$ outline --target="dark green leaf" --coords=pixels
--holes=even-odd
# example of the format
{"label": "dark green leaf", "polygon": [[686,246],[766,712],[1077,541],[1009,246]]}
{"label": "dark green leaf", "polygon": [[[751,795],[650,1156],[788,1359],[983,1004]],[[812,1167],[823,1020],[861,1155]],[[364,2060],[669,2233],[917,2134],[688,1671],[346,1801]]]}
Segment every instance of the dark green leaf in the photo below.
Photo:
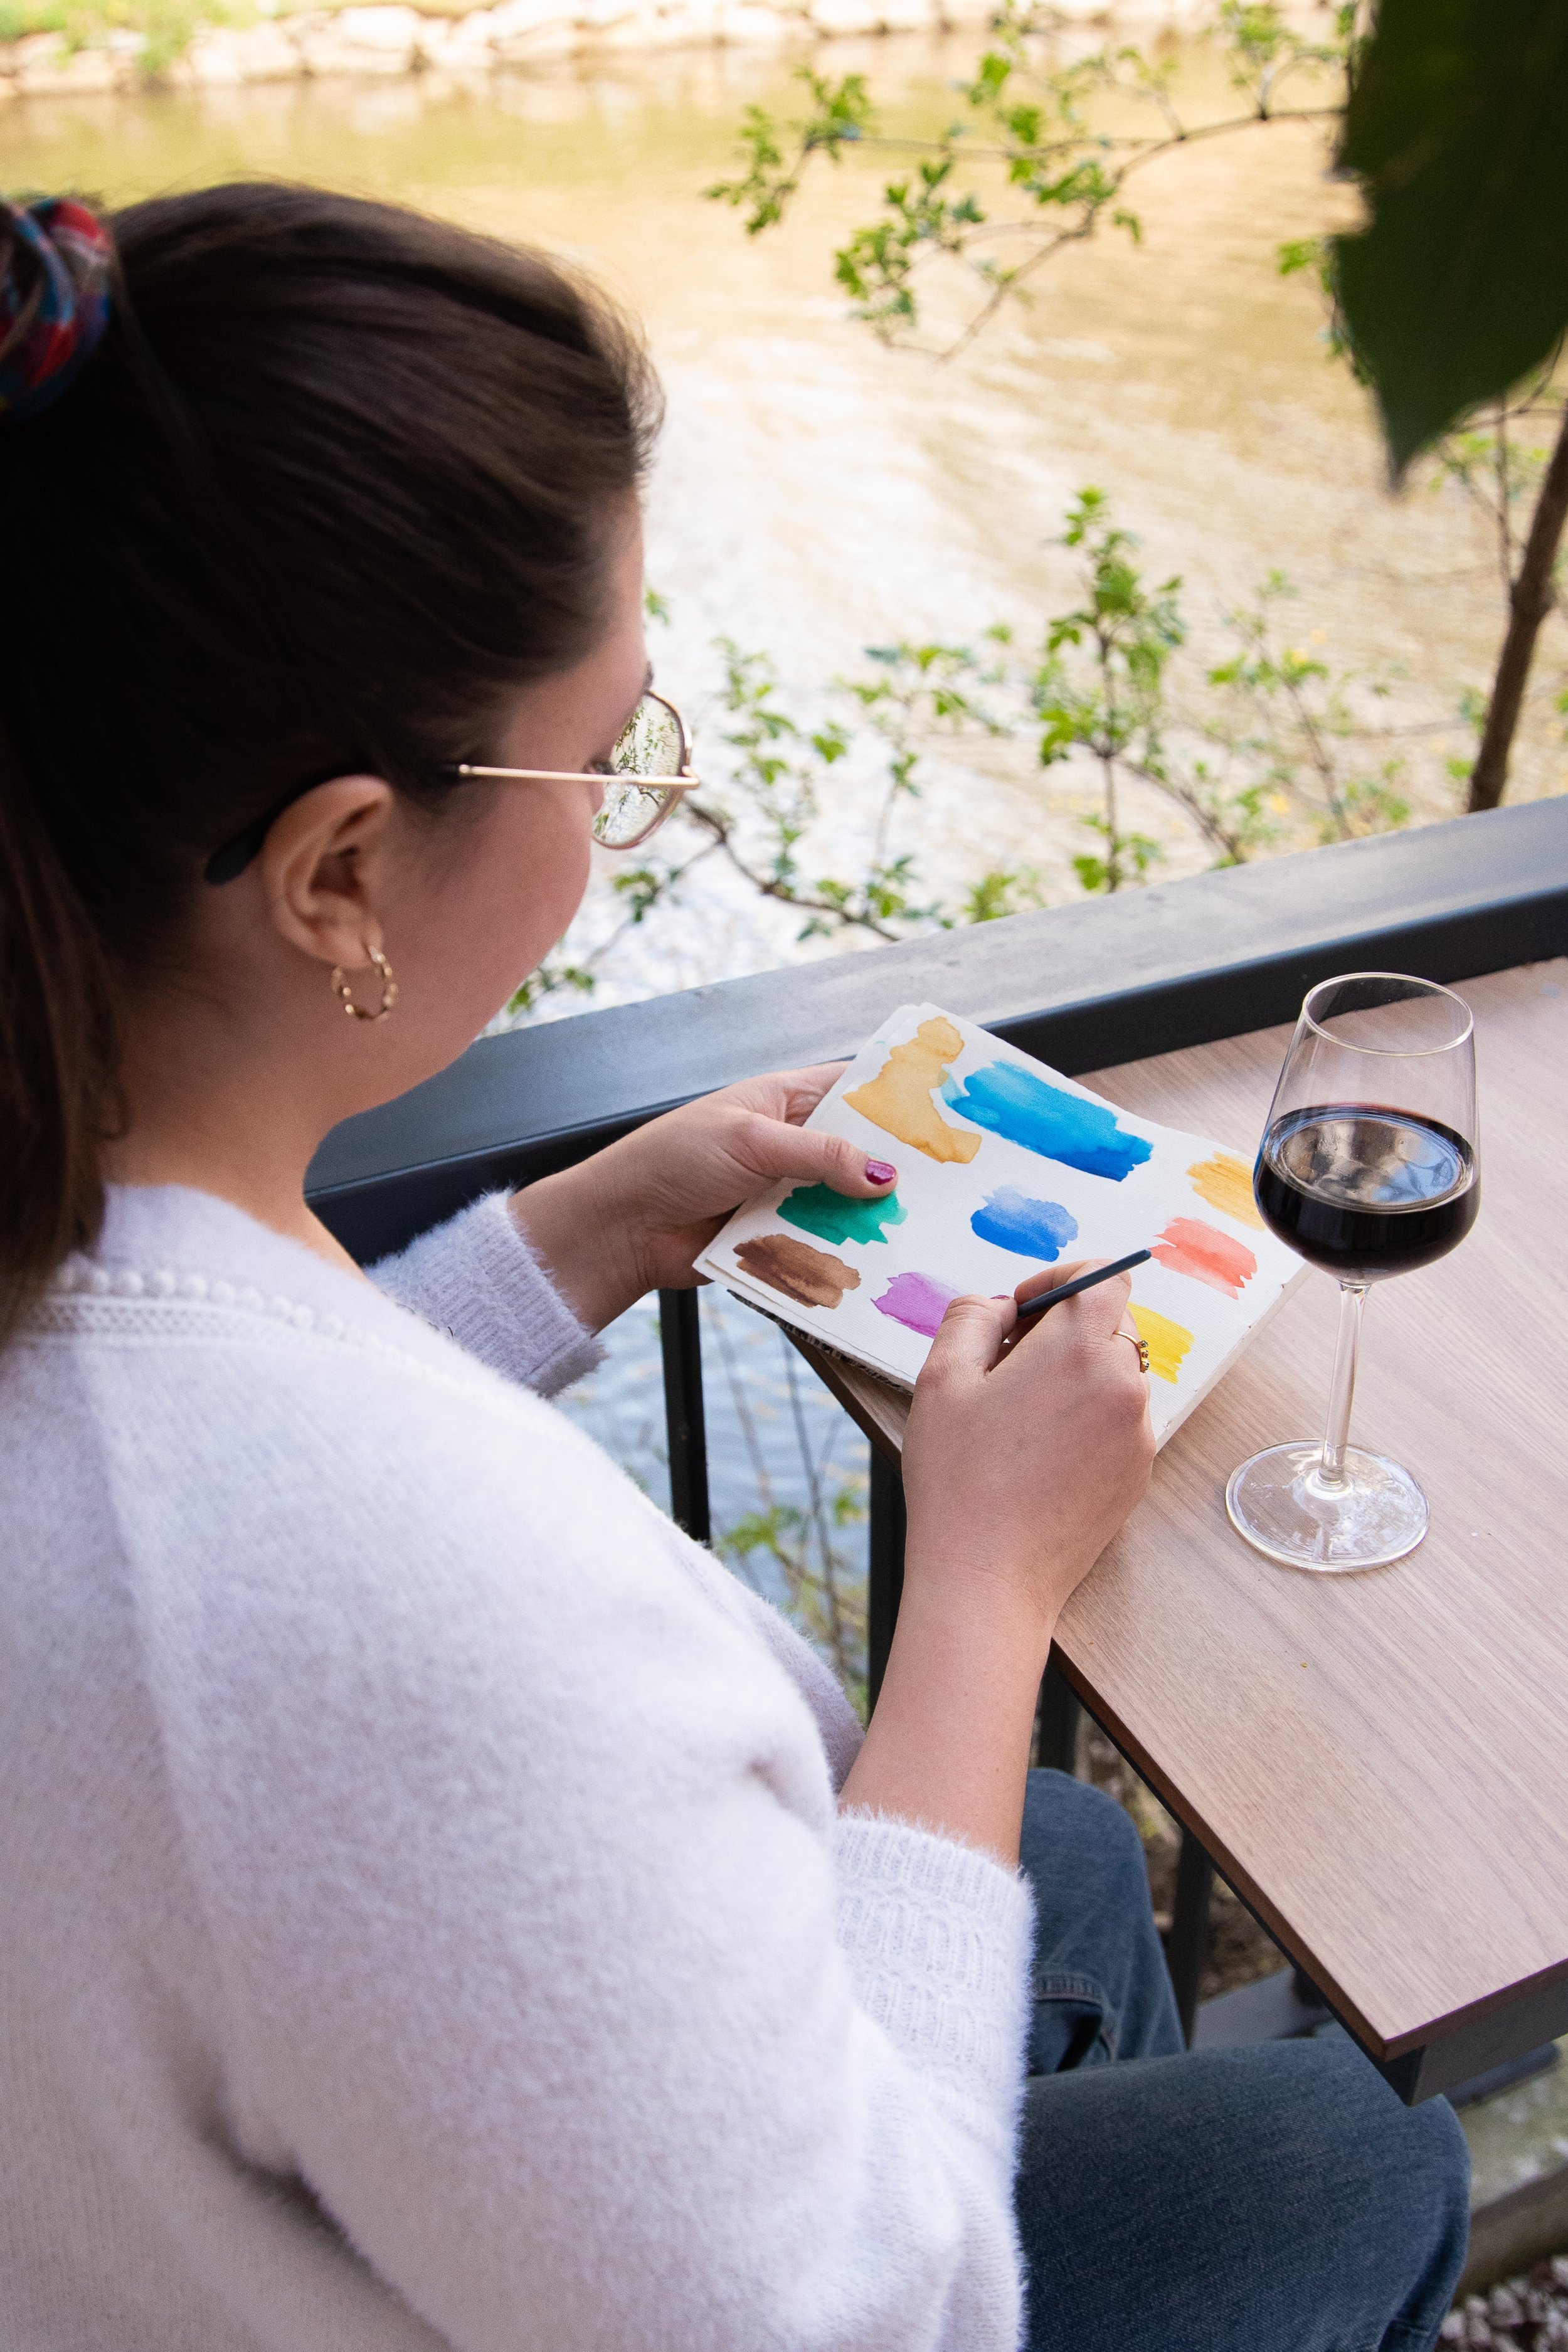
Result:
{"label": "dark green leaf", "polygon": [[1365,232],[1334,239],[1336,282],[1352,351],[1376,387],[1394,472],[1474,405],[1505,392],[1548,355],[1568,321],[1568,0],[1384,0],[1373,35],[1362,54],[1346,119],[1341,163],[1362,178],[1373,218]]}

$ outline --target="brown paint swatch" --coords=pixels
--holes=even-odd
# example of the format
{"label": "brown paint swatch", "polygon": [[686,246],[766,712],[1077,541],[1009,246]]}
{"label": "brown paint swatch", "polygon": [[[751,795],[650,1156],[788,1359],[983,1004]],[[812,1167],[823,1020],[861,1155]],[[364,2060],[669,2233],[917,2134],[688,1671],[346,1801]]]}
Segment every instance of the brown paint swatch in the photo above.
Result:
{"label": "brown paint swatch", "polygon": [[847,1291],[859,1287],[860,1274],[836,1256],[815,1249],[793,1237],[777,1233],[745,1241],[736,1247],[735,1256],[751,1276],[800,1304],[837,1309]]}

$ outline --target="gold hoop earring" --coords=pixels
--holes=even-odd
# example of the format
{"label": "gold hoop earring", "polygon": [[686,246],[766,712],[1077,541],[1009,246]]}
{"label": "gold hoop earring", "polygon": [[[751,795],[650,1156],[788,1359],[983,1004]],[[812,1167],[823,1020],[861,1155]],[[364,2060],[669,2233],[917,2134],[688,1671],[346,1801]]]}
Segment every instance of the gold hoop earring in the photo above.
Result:
{"label": "gold hoop earring", "polygon": [[363,1022],[374,1022],[385,1018],[392,1011],[397,997],[397,986],[390,961],[379,949],[367,946],[365,952],[368,965],[374,969],[381,984],[380,1003],[374,1009],[363,1008],[354,1001],[352,983],[342,966],[333,966],[330,975],[330,986],[350,1018]]}

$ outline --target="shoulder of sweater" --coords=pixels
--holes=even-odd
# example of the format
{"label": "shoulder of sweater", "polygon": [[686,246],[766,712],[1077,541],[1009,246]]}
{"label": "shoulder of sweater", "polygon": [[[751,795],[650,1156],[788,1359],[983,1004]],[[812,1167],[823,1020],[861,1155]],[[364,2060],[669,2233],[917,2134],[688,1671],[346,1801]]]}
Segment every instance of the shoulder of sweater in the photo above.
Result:
{"label": "shoulder of sweater", "polygon": [[578,1426],[362,1279],[337,1269],[218,1200],[173,1190],[115,1195],[100,1252],[68,1264],[29,1335],[79,1342],[128,1538],[174,1493],[186,1533],[234,1559],[259,1549],[289,1553],[325,1595],[343,1580],[346,1549],[375,1546],[378,1597],[404,1590],[416,1613],[447,1605],[431,1571],[517,1575],[537,1596],[542,1578],[574,1612],[589,1612],[628,1574],[643,1600],[662,1590],[681,1620],[693,1601],[710,1626],[714,1609],[744,1634],[748,1652],[760,1642],[810,1707],[840,1780],[858,1742],[858,1728],[831,1675],[783,1620],[682,1534]]}
{"label": "shoulder of sweater", "polygon": [[[158,1703],[185,1720],[197,1692],[254,1693],[253,1714],[278,1713],[304,1661],[350,1660],[373,1721],[427,1720],[432,1693],[455,1683],[458,1708],[493,1712],[500,1660],[522,1693],[574,1692],[587,1738],[604,1693],[677,1669],[689,1711],[718,1691],[803,1753],[806,1696],[759,1636],[723,1570],[688,1540],[585,1434],[552,1407],[428,1334],[428,1353],[407,1351],[372,1330],[300,1320],[300,1300],[216,1301],[91,1289],[56,1299],[90,1323],[73,1376],[89,1406],[118,1566]],[[63,1495],[57,1543],[91,1580],[98,1551]]]}
{"label": "shoulder of sweater", "polygon": [[66,1264],[24,1334],[25,1342],[72,1341],[79,1351],[105,1443],[132,1491],[158,1477],[239,1514],[306,1529],[329,1493],[338,1512],[382,1519],[395,1496],[401,1526],[427,1538],[437,1523],[448,1546],[488,1513],[513,1514],[520,1533],[636,1515],[644,1543],[662,1549],[682,1538],[578,1427],[363,1279],[338,1269],[218,1200],[162,1188],[115,1196],[100,1250]]}
{"label": "shoulder of sweater", "polygon": [[184,1187],[110,1187],[102,1232],[95,1249],[68,1258],[22,1337],[97,1339],[145,1347],[264,1343],[312,1339],[451,1377],[493,1392],[502,1389],[461,1346],[373,1280],[332,1265],[300,1244],[263,1225],[226,1200]]}

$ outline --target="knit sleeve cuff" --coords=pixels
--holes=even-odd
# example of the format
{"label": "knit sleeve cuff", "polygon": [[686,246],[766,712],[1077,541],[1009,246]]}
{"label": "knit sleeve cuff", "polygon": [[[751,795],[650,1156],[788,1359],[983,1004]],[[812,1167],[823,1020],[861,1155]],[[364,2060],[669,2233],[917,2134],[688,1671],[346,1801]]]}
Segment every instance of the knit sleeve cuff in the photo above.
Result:
{"label": "knit sleeve cuff", "polygon": [[368,1269],[372,1278],[389,1297],[447,1334],[489,1367],[545,1396],[553,1395],[601,1362],[605,1349],[572,1313],[510,1213],[507,1195],[498,1192]]}
{"label": "knit sleeve cuff", "polygon": [[837,1932],[863,2007],[918,2068],[962,2108],[968,2126],[1010,2167],[1024,2074],[1033,1953],[1033,1900],[1027,1883],[980,1852],[883,1815],[851,1811],[840,1816],[835,1833]]}

